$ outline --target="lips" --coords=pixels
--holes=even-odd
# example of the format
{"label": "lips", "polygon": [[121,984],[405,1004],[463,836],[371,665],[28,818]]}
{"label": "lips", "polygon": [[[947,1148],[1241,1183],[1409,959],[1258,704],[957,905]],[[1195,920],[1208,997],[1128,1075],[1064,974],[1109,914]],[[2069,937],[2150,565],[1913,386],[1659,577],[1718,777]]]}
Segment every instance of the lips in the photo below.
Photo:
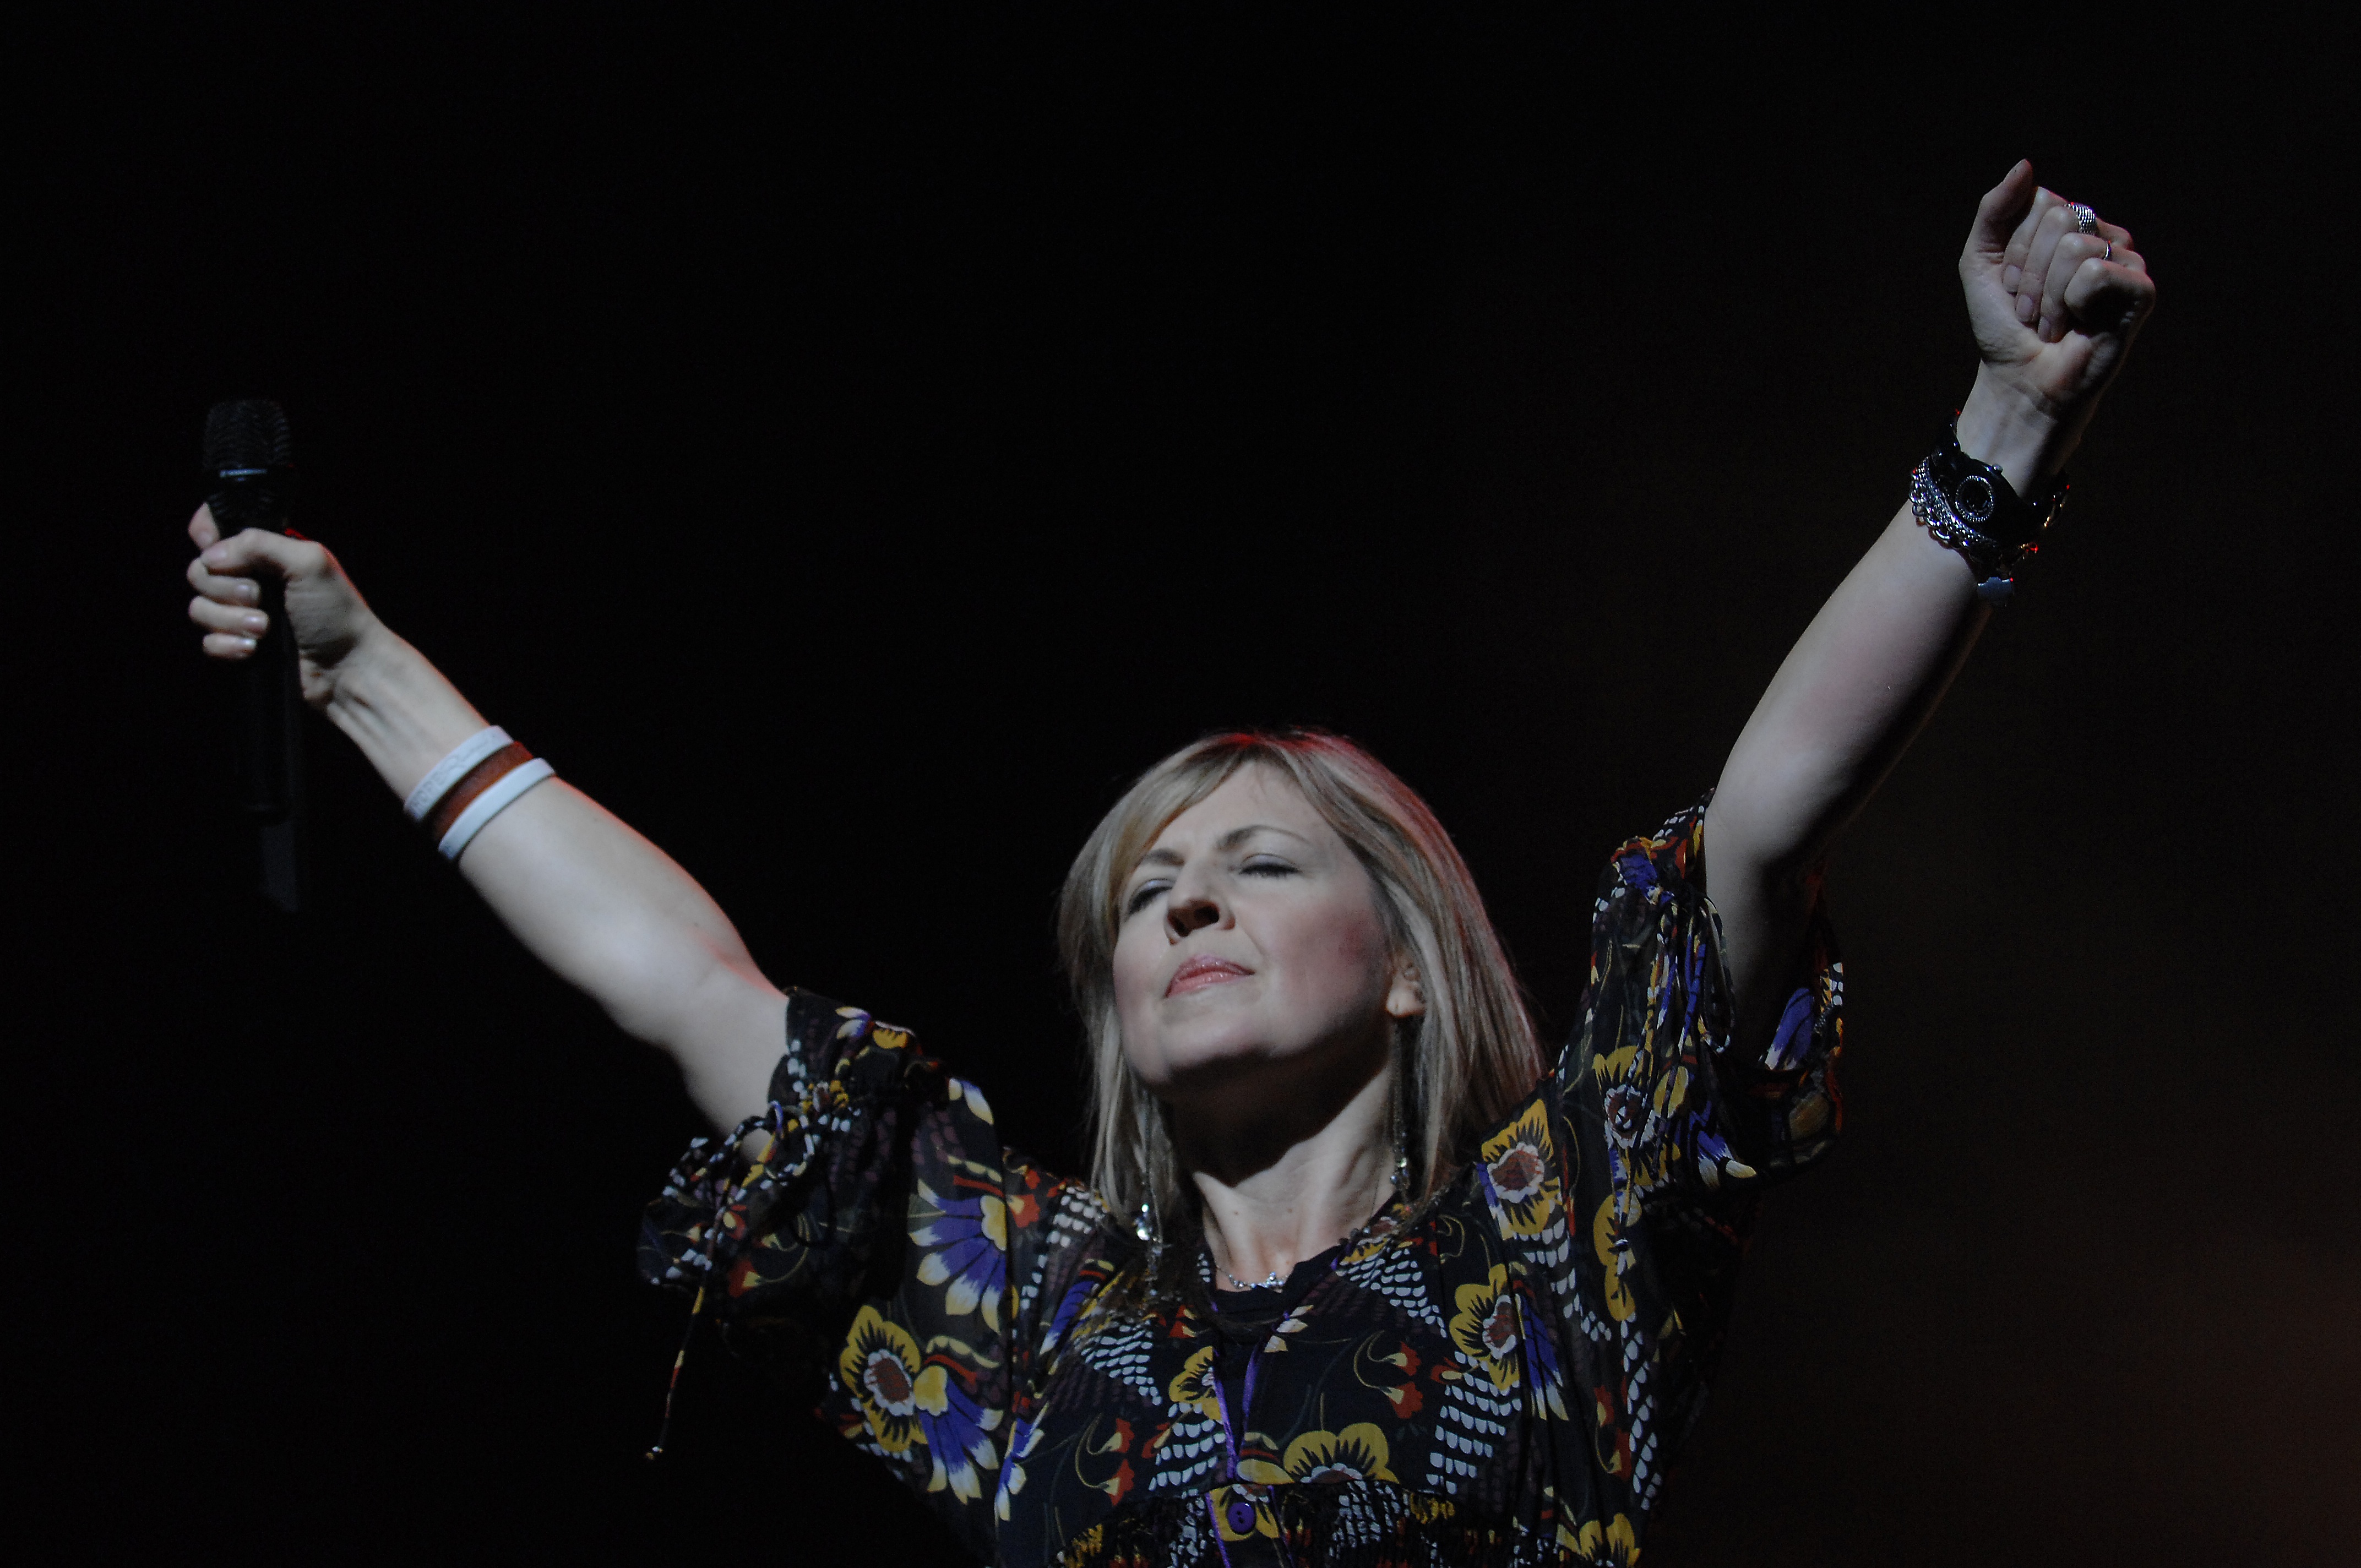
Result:
{"label": "lips", "polygon": [[1181,965],[1168,986],[1166,996],[1170,997],[1247,977],[1252,971],[1232,961],[1209,955],[1199,955],[1189,959]]}

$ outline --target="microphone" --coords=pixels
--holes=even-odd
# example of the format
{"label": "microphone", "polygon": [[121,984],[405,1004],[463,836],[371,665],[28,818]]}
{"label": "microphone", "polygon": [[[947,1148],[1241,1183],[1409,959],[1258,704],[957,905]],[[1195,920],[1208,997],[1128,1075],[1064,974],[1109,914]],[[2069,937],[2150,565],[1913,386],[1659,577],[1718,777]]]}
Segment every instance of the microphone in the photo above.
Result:
{"label": "microphone", "polygon": [[[283,586],[276,577],[258,576],[262,609],[270,617],[270,629],[236,674],[240,685],[240,802],[258,832],[260,889],[267,901],[288,914],[299,913],[305,902],[302,828],[304,789],[300,722],[302,705],[295,640],[285,612]],[[203,452],[207,503],[225,539],[250,526],[283,532],[296,484],[288,422],[279,404],[264,399],[217,402],[207,414]]]}

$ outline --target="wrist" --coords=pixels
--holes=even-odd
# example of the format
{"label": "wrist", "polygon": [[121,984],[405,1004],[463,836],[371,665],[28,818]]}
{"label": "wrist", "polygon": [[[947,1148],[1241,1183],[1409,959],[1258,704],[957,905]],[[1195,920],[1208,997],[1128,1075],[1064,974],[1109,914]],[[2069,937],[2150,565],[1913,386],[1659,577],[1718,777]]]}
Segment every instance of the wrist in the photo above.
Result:
{"label": "wrist", "polygon": [[457,744],[486,727],[485,720],[441,673],[412,645],[373,619],[338,664],[325,715],[357,745],[397,795],[404,795]]}
{"label": "wrist", "polygon": [[1980,367],[1971,393],[1960,411],[1955,433],[1962,454],[1973,459],[1999,467],[2020,496],[2030,498],[2046,488],[2062,468],[2074,444],[2074,433],[2056,415],[2035,400],[2002,383],[1987,367]]}
{"label": "wrist", "polygon": [[329,690],[321,710],[343,728],[362,713],[381,708],[403,683],[403,663],[421,658],[414,649],[370,614],[353,632],[339,657],[322,670]]}

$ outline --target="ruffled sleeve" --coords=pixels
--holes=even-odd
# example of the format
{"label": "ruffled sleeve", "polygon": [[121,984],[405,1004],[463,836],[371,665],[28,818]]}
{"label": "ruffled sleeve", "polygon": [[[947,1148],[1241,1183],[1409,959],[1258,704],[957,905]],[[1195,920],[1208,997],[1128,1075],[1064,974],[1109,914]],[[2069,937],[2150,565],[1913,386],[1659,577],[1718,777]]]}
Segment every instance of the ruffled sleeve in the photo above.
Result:
{"label": "ruffled sleeve", "polygon": [[[1533,1098],[1481,1146],[1475,1174],[1510,1258],[1503,1277],[1532,1311],[1530,1364],[1537,1405],[1568,1439],[1554,1450],[1552,1507],[1587,1530],[1635,1530],[1653,1508],[1667,1464],[1698,1413],[1719,1352],[1759,1193],[1823,1157],[1840,1124],[1835,1066],[1841,1044],[1841,970],[1828,921],[1816,908],[1777,1030],[1760,1051],[1737,1042],[1719,925],[1703,887],[1705,803],[1619,849],[1602,874],[1593,915],[1589,979],[1578,1027]],[[1571,1532],[1560,1543],[1588,1552],[1597,1542]]]}
{"label": "ruffled sleeve", "polygon": [[799,991],[789,997],[786,1049],[773,1076],[770,1105],[723,1142],[697,1139],[645,1213],[640,1266],[650,1280],[698,1292],[735,1350],[828,1378],[819,1413],[852,1442],[885,1461],[979,1552],[991,1555],[994,1497],[1011,1426],[1021,1420],[1050,1328],[1043,1320],[1095,1262],[1107,1216],[1088,1189],[1047,1175],[1002,1146],[984,1096],[919,1051],[912,1036],[860,1011]]}
{"label": "ruffled sleeve", "polygon": [[1704,892],[1705,801],[1671,818],[1658,833],[1622,845],[1603,872],[1594,910],[1589,977],[1581,1025],[1558,1064],[1557,1075],[1570,1102],[1595,1101],[1619,1183],[1642,1197],[1683,1190],[1701,1199],[1739,1197],[1805,1169],[1829,1151],[1841,1124],[1841,1103],[1834,1073],[1842,1038],[1842,970],[1831,927],[1817,900],[1778,1024],[1761,1051],[1743,1050],[1734,1036],[1733,1007],[1719,920]]}

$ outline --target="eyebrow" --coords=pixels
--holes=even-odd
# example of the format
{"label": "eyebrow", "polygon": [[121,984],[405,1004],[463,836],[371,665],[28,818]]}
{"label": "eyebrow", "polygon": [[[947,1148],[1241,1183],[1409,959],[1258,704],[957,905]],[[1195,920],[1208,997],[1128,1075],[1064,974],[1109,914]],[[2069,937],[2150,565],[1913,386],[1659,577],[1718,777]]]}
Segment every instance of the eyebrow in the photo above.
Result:
{"label": "eyebrow", "polygon": [[[1223,835],[1212,847],[1215,852],[1232,850],[1258,833],[1274,833],[1291,838],[1308,845],[1312,841],[1303,835],[1273,824],[1254,823],[1239,827]],[[1182,863],[1183,857],[1170,849],[1158,848],[1148,851],[1134,867],[1135,875],[1138,868],[1149,865],[1176,866]]]}

